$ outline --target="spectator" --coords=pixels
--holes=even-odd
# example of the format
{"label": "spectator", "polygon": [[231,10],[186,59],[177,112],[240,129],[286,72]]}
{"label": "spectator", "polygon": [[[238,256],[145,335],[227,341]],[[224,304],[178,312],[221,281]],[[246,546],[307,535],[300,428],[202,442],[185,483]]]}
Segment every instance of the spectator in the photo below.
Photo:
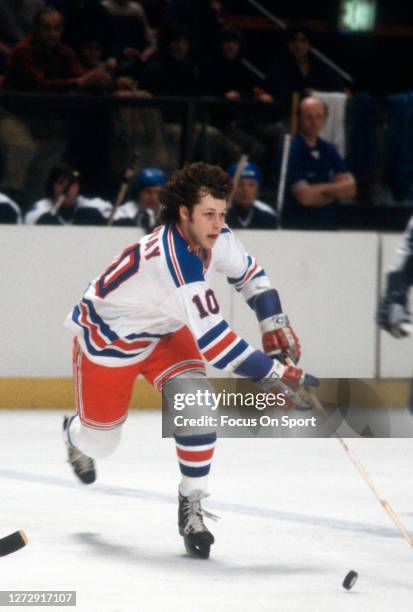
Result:
{"label": "spectator", "polygon": [[[262,176],[261,172],[258,166],[252,162],[248,162],[241,173],[240,178],[232,196],[232,201],[227,216],[227,222],[230,227],[235,229],[239,228],[250,229],[273,229],[277,227],[277,221],[275,212],[270,206],[257,199]],[[237,169],[237,164],[232,164],[228,170],[229,176],[234,177]]]}
{"label": "spectator", "polygon": [[106,225],[113,208],[111,204],[99,198],[86,198],[80,195],[80,176],[68,164],[60,164],[52,168],[46,184],[46,197],[35,203],[25,216],[25,224],[70,225]]}
{"label": "spectator", "polygon": [[166,174],[159,168],[145,168],[138,174],[133,188],[131,200],[119,207],[115,215],[113,225],[120,226],[136,226],[144,228],[146,232],[150,232],[157,224],[157,218],[160,205],[160,194],[166,181]]}
{"label": "spectator", "polygon": [[[55,9],[49,7],[38,12],[34,21],[32,35],[18,44],[14,49],[10,61],[10,66],[5,78],[4,89],[16,91],[64,93],[63,92],[105,88],[110,85],[112,78],[104,65],[88,71],[81,65],[73,49],[61,42],[63,23],[62,15]],[[39,106],[35,111],[25,105],[24,110],[17,115],[15,107],[7,114],[0,118],[0,141],[5,159],[5,167],[3,184],[14,189],[27,191],[30,202],[40,196],[39,186],[45,182],[51,167],[61,159],[65,151],[67,136],[66,123],[61,112],[51,113],[48,108]],[[105,130],[94,129],[93,136],[96,144]],[[93,133],[82,128],[84,141],[90,140]],[[95,149],[98,153],[100,147],[97,143]]]}
{"label": "spectator", "polygon": [[199,72],[197,67],[190,57],[190,50],[191,44],[188,29],[178,24],[173,24],[166,27],[161,34],[160,48],[147,65],[143,72],[141,85],[145,89],[155,95],[196,96],[200,90]]}
{"label": "spectator", "polygon": [[97,86],[106,86],[111,82],[111,77],[104,69],[100,67],[88,72],[83,68],[72,49],[61,42],[63,27],[63,17],[56,9],[46,8],[38,12],[34,21],[32,35],[17,45],[13,51],[10,60],[10,66],[5,78],[4,88],[14,91],[29,91],[58,92]]}
{"label": "spectator", "polygon": [[110,48],[110,26],[108,13],[103,7],[100,0],[66,0],[48,0],[47,4],[58,10],[64,16],[64,21],[63,42],[75,49],[79,48],[79,43],[87,37],[89,39],[99,41],[102,46],[105,57],[109,54]]}
{"label": "spectator", "polygon": [[272,101],[272,97],[265,93],[260,86],[262,83],[259,79],[247,66],[242,57],[242,35],[241,31],[233,28],[227,28],[222,31],[220,43],[217,53],[210,58],[205,64],[203,79],[203,89],[205,94],[224,97],[231,101],[238,101],[244,98],[251,98],[256,97],[265,101]]}
{"label": "spectator", "polygon": [[309,94],[311,90],[330,91],[344,91],[344,85],[338,76],[311,52],[311,40],[310,33],[305,28],[297,28],[287,31],[287,49],[284,54],[273,61],[268,70],[265,88],[273,97],[289,103],[293,92],[297,92],[301,95]]}
{"label": "spectator", "polygon": [[337,203],[355,198],[356,192],[356,185],[353,175],[349,172],[345,163],[333,145],[319,137],[327,116],[327,107],[320,99],[309,97],[302,100],[299,107],[299,132],[291,141],[286,185],[287,189],[283,214],[283,225],[297,227],[304,229],[310,228],[317,229],[333,229],[337,227]]}
{"label": "spectator", "polygon": [[[178,24],[171,24],[164,29],[161,35],[161,42],[159,51],[148,63],[143,73],[141,83],[142,88],[155,95],[166,95],[194,97],[198,96],[200,92],[200,82],[198,66],[193,62],[190,56],[191,43],[187,29]],[[226,139],[219,130],[207,124],[196,123],[194,131],[194,146],[193,157],[207,161],[212,161],[226,164],[240,156],[240,147]],[[176,105],[163,111],[165,147],[169,159],[160,164],[164,167],[171,168],[176,167],[176,160],[179,155],[179,149],[182,130],[182,116],[181,109],[177,110]]]}
{"label": "spectator", "polygon": [[[263,102],[273,102],[272,97],[262,89],[262,81],[247,66],[242,56],[242,34],[238,29],[227,28],[222,31],[220,43],[217,53],[204,63],[202,82],[204,94],[225,98],[233,104],[221,105],[211,113],[211,121],[225,135],[227,139],[237,144],[242,151],[248,151],[249,155],[255,159],[261,160],[268,150],[267,141],[273,150],[274,143],[272,111],[270,107],[260,110],[258,119],[256,107],[241,107],[237,103],[242,100],[254,98]],[[268,115],[263,112],[268,111]]]}
{"label": "spectator", "polygon": [[167,25],[173,23],[179,23],[186,27],[192,34],[193,38],[197,47],[197,52],[208,53],[218,40],[224,21],[223,7],[221,0],[206,0],[195,2],[192,0],[168,0],[165,7],[164,14],[164,23]]}
{"label": "spectator", "polygon": [[156,49],[156,42],[154,34],[148,23],[144,9],[139,3],[129,0],[102,0],[102,6],[107,11],[110,32],[111,48],[108,53],[119,61],[124,59],[133,60],[138,60],[143,63],[145,62],[152,56]]}
{"label": "spectator", "polygon": [[21,223],[21,211],[19,206],[11,199],[6,195],[0,192],[0,224],[12,224]]}

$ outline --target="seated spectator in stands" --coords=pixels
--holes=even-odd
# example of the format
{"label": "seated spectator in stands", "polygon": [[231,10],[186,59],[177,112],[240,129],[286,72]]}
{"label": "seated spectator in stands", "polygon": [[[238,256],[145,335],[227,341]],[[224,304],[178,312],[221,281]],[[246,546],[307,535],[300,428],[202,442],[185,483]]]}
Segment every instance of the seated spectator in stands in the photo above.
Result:
{"label": "seated spectator in stands", "polygon": [[163,23],[166,25],[172,23],[179,23],[186,27],[191,33],[195,44],[197,53],[209,53],[211,49],[218,40],[224,23],[224,10],[223,3],[219,0],[205,0],[201,2],[192,0],[168,0],[165,4],[163,15]]}
{"label": "seated spectator in stands", "polygon": [[82,66],[73,50],[61,42],[63,26],[63,16],[54,8],[44,8],[37,13],[34,21],[32,35],[18,44],[14,49],[10,58],[10,65],[5,78],[4,88],[14,91],[26,91],[61,92],[98,86],[106,86],[110,84],[111,77],[103,66],[87,72]]}
{"label": "seated spectator in stands", "polygon": [[164,28],[161,34],[159,51],[150,59],[143,72],[141,84],[142,88],[155,95],[194,96],[198,96],[200,89],[199,72],[197,67],[190,57],[191,44],[188,29],[178,24],[173,24]]}
{"label": "seated spectator in stands", "polygon": [[0,224],[14,224],[21,223],[21,211],[19,206],[11,199],[6,195],[0,192]]}
{"label": "seated spectator in stands", "polygon": [[35,203],[25,216],[25,224],[66,225],[106,225],[113,208],[111,204],[99,198],[87,198],[80,195],[80,175],[68,165],[63,163],[54,167],[49,176],[46,186],[46,198]]}
{"label": "seated spectator in stands", "polygon": [[320,99],[309,97],[302,100],[299,107],[299,133],[293,137],[290,147],[283,215],[283,225],[305,229],[335,229],[337,225],[337,203],[353,199],[356,194],[356,185],[355,180],[334,145],[320,138],[319,134],[323,127],[327,114],[327,107]]}
{"label": "seated spectator in stands", "polygon": [[297,92],[301,95],[310,94],[311,90],[328,91],[344,91],[344,84],[338,76],[323,62],[310,52],[311,46],[311,39],[309,31],[303,28],[296,28],[288,31],[287,36],[287,50],[283,55],[274,59],[267,72],[267,79],[264,87],[274,98],[289,102],[293,92]]}
{"label": "seated spectator in stands", "polygon": [[[63,23],[62,15],[56,9],[48,7],[39,11],[36,15],[31,36],[17,44],[12,53],[8,70],[4,82],[4,88],[13,91],[66,93],[64,92],[104,88],[111,84],[112,78],[105,66],[100,66],[92,70],[88,71],[81,65],[73,49],[61,42]],[[34,110],[26,105],[17,112],[15,107],[10,105],[6,114],[0,116],[0,143],[5,162],[3,185],[18,191],[27,192],[29,203],[40,196],[37,185],[43,185],[52,167],[65,153],[67,132],[64,114],[57,112],[50,112],[47,107],[39,105]]]}
{"label": "seated spectator in stands", "polygon": [[[245,166],[242,172],[238,183],[234,191],[231,204],[227,216],[227,222],[230,227],[235,229],[239,228],[250,229],[273,229],[277,227],[277,220],[275,211],[268,205],[257,199],[262,176],[259,166],[249,161]],[[237,169],[237,164],[233,164],[227,169],[230,176],[234,177]]]}
{"label": "seated spectator in stands", "polygon": [[160,205],[160,193],[166,181],[166,174],[159,168],[144,168],[137,176],[132,192],[132,198],[117,209],[114,218],[113,225],[120,226],[128,226],[141,227],[147,232],[151,231],[157,224],[157,218]]}
{"label": "seated spectator in stands", "polygon": [[222,96],[231,101],[238,101],[244,98],[256,98],[265,101],[272,101],[271,97],[262,90],[262,82],[243,60],[242,53],[242,32],[234,28],[226,28],[221,32],[220,44],[216,53],[205,62],[202,77],[203,92],[207,95]]}
{"label": "seated spectator in stands", "polygon": [[107,13],[109,26],[111,46],[108,54],[119,62],[123,60],[137,60],[141,63],[145,63],[153,54],[156,50],[156,41],[154,33],[150,27],[144,10],[141,4],[137,2],[129,0],[102,0],[102,5]]}
{"label": "seated spectator in stands", "polygon": [[58,0],[47,0],[47,5],[55,8],[63,15],[64,19],[63,41],[74,49],[78,48],[80,42],[86,38],[93,40],[98,40],[102,46],[105,58],[108,56],[110,49],[110,30],[109,17],[107,11],[103,7],[100,0]]}

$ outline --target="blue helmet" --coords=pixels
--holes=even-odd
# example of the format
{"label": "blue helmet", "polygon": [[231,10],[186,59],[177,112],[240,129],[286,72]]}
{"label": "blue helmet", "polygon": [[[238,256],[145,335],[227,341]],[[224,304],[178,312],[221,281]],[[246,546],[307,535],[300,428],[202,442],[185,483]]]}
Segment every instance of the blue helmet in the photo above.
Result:
{"label": "blue helmet", "polygon": [[[259,185],[262,180],[262,173],[260,169],[257,165],[252,162],[247,162],[240,177],[241,178],[248,178],[255,179]],[[228,174],[232,177],[234,177],[236,172],[237,167],[238,163],[234,163],[229,166],[228,170]]]}
{"label": "blue helmet", "polygon": [[145,168],[139,172],[136,178],[136,187],[138,190],[142,189],[146,187],[164,186],[166,182],[166,175],[164,171],[159,168],[153,167],[148,167],[150,168]]}

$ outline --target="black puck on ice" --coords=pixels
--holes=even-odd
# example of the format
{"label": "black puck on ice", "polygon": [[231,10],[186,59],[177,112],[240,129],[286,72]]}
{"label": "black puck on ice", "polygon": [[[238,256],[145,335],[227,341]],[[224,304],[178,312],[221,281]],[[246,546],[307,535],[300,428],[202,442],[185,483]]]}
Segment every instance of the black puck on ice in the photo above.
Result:
{"label": "black puck on ice", "polygon": [[346,575],[342,584],[342,585],[345,589],[349,590],[353,587],[356,582],[358,578],[358,573],[352,570]]}

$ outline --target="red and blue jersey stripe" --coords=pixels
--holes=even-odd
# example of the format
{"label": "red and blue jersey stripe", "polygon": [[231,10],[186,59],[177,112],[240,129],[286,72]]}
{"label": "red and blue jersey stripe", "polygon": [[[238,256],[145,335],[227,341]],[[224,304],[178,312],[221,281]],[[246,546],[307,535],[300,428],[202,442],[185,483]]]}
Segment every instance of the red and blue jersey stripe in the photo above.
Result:
{"label": "red and blue jersey stripe", "polygon": [[92,355],[102,357],[116,357],[122,359],[126,359],[138,356],[161,338],[161,335],[144,332],[139,334],[132,333],[123,338],[119,337],[101,317],[99,316],[90,300],[85,298],[72,310],[72,320],[83,330],[83,336],[88,352]]}
{"label": "red and blue jersey stripe", "polygon": [[167,224],[164,228],[162,239],[163,247],[168,268],[175,285],[177,287],[193,282],[204,281],[203,265],[200,259],[192,252],[189,244],[177,226],[173,224]]}
{"label": "red and blue jersey stripe", "polygon": [[232,364],[231,363],[242,355],[249,347],[247,343],[231,330],[225,320],[222,320],[213,327],[201,337],[197,340],[199,348],[204,358],[208,361],[215,367],[219,369],[224,369]]}
{"label": "red and blue jersey stripe", "polygon": [[244,273],[238,278],[234,278],[228,277],[228,282],[235,287],[238,292],[240,291],[252,280],[262,276],[266,276],[266,273],[252,257],[248,255],[247,260],[247,267]]}

